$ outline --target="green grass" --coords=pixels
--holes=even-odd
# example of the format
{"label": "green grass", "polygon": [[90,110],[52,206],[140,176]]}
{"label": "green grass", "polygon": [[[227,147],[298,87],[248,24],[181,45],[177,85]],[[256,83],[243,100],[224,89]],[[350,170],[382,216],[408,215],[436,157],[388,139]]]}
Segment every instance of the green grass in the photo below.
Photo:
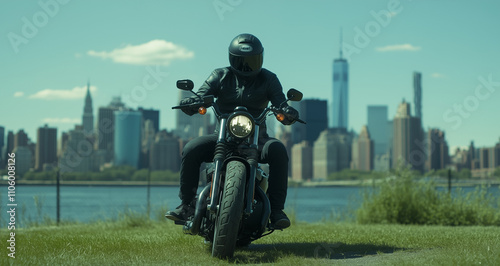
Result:
{"label": "green grass", "polygon": [[[182,234],[181,227],[163,219],[166,207],[151,210],[153,219],[147,219],[145,214],[127,210],[120,214],[117,218],[85,224],[67,221],[58,226],[48,217],[37,223],[28,219],[26,228],[16,228],[16,259],[8,258],[7,241],[9,232],[5,226],[0,227],[0,238],[5,245],[0,256],[0,265],[194,265],[260,264],[287,265],[348,264],[369,265],[500,265],[500,227],[491,225],[500,225],[499,201],[481,189],[467,195],[458,193],[455,197],[436,191],[434,184],[415,180],[412,173],[405,168],[395,172],[396,178],[379,184],[379,190],[365,194],[363,203],[356,213],[358,223],[334,222],[339,219],[332,219],[319,223],[310,224],[297,222],[294,208],[286,210],[293,224],[289,229],[276,232],[255,242],[248,247],[236,251],[234,259],[220,260],[211,257],[211,247],[203,242],[201,237]],[[38,220],[43,217],[42,208],[43,199],[35,198]]]}
{"label": "green grass", "polygon": [[[8,258],[6,248],[0,257],[0,265],[188,265],[197,265],[254,264],[271,263],[279,265],[351,264],[412,265],[500,265],[500,227],[462,227],[397,225],[362,225],[342,223],[296,224],[286,230],[276,232],[255,242],[246,248],[237,250],[233,260],[219,260],[211,257],[210,247],[203,243],[203,239],[197,236],[183,235],[181,227],[169,222],[148,221],[141,223],[124,219],[113,222],[98,222],[90,224],[78,224],[59,226],[44,226],[16,229],[16,259]],[[1,229],[1,238],[6,240],[8,233],[6,229]]]}

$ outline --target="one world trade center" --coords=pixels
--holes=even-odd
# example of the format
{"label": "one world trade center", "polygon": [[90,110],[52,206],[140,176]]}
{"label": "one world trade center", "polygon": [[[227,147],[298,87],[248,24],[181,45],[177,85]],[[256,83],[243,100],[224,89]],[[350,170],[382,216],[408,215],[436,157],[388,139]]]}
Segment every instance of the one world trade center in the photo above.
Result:
{"label": "one world trade center", "polygon": [[[347,60],[343,58],[342,53],[342,46],[340,46],[340,58],[334,60],[333,65],[333,99],[331,107],[331,120],[331,127],[336,128],[344,128],[348,131],[348,65]],[[341,42],[342,45],[342,39]]]}

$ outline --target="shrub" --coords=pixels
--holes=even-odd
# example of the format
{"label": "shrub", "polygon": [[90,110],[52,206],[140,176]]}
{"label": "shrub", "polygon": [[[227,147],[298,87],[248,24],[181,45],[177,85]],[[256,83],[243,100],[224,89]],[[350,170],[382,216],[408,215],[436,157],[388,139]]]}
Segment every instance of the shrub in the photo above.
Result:
{"label": "shrub", "polygon": [[356,212],[356,218],[359,223],[384,223],[442,225],[500,225],[500,213],[498,209],[500,205],[492,195],[487,193],[486,187],[478,187],[475,191],[466,194],[460,189],[453,195],[445,191],[438,191],[434,183],[425,179],[417,180],[414,174],[407,168],[401,167],[395,171],[393,176],[380,183],[371,191],[365,191],[362,204]]}

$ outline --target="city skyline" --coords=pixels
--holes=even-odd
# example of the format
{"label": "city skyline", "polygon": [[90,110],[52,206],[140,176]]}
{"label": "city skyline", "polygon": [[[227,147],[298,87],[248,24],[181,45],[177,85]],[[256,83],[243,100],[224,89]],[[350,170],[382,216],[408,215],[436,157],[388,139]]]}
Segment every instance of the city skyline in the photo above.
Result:
{"label": "city skyline", "polygon": [[[233,37],[242,32],[252,32],[262,40],[265,49],[264,66],[277,74],[285,90],[294,87],[304,92],[304,99],[326,99],[331,103],[332,61],[339,56],[339,27],[343,28],[343,54],[349,64],[349,130],[359,131],[367,122],[366,109],[368,105],[387,105],[390,121],[394,118],[395,110],[403,97],[411,101],[413,93],[412,72],[422,73],[422,113],[424,130],[438,128],[445,132],[451,153],[456,146],[467,147],[472,140],[478,148],[493,146],[499,140],[500,126],[494,115],[500,112],[497,102],[500,97],[500,70],[497,64],[500,55],[494,44],[499,42],[499,36],[493,33],[499,19],[494,13],[500,5],[493,1],[485,1],[480,4],[463,1],[441,1],[437,4],[412,1],[367,1],[356,4],[348,2],[306,3],[247,1],[219,2],[229,7],[224,9],[211,2],[201,1],[194,5],[180,2],[149,3],[93,2],[63,2],[47,0],[38,2],[12,2],[0,11],[2,18],[1,34],[4,41],[0,43],[3,59],[0,63],[0,77],[4,81],[0,93],[2,116],[0,125],[5,127],[5,135],[10,131],[16,133],[22,128],[34,142],[37,128],[46,125],[57,129],[58,137],[81,123],[87,82],[90,78],[95,120],[99,106],[106,106],[114,96],[121,96],[126,106],[158,109],[161,113],[161,127],[171,130],[175,127],[175,113],[169,108],[177,103],[176,79],[192,78],[197,88],[215,67],[227,66],[227,46]],[[122,13],[113,12],[118,3]],[[280,20],[276,21],[275,12],[280,12]],[[258,22],[254,18],[255,13],[260,13]],[[126,57],[136,52],[140,56]],[[90,21],[87,14],[93,14]]]}

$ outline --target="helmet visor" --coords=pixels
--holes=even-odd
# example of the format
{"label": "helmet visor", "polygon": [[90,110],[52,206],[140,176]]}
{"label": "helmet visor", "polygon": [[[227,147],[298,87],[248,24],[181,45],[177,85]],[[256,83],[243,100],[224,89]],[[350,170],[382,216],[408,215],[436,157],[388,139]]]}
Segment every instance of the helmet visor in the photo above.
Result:
{"label": "helmet visor", "polygon": [[230,58],[229,58],[231,66],[236,70],[245,73],[249,73],[253,72],[258,71],[261,69],[263,62],[263,57],[262,53],[260,54],[244,56],[238,56],[230,54]]}

